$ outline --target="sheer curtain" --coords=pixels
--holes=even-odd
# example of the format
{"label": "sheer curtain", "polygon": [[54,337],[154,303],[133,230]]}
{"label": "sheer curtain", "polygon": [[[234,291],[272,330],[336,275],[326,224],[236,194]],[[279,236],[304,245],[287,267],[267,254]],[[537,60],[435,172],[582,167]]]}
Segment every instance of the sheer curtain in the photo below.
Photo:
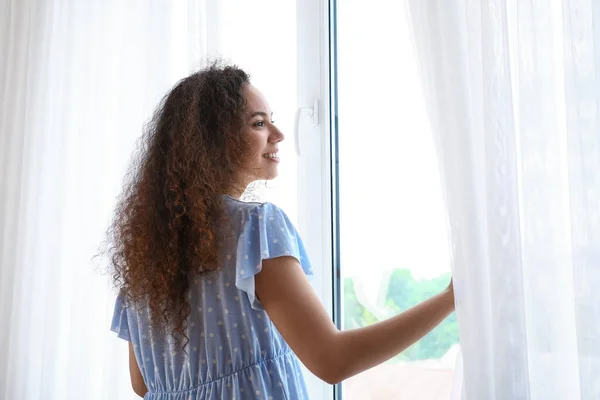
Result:
{"label": "sheer curtain", "polygon": [[463,357],[462,398],[470,400],[513,399],[555,400],[600,398],[600,252],[600,121],[597,114],[600,101],[600,4],[587,0],[522,0],[434,1],[408,0],[408,5],[430,118],[437,145],[446,196],[453,251],[453,263]]}
{"label": "sheer curtain", "polygon": [[218,34],[204,27],[217,11],[216,2],[204,1],[38,0],[3,0],[0,15],[0,181],[0,399],[115,399],[136,397],[129,387],[127,367],[127,344],[108,332],[114,297],[109,288],[109,278],[101,275],[92,260],[103,238],[134,144],[157,102],[175,81],[187,74],[194,61],[213,52],[218,44]]}

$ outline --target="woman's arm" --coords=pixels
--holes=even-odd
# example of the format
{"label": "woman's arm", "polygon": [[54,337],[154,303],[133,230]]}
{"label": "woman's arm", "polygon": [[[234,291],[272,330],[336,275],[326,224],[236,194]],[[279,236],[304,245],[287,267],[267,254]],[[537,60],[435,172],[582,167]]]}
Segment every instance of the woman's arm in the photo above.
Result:
{"label": "woman's arm", "polygon": [[140,370],[136,360],[132,344],[133,343],[129,342],[129,365],[130,375],[132,387],[135,393],[139,396],[143,398],[148,391],[144,381]]}
{"label": "woman's arm", "polygon": [[443,292],[394,317],[367,327],[341,332],[337,329],[310,285],[297,260],[292,257],[281,257],[263,261],[263,269],[256,277],[256,292],[271,319],[288,344],[309,370],[326,382],[334,384],[375,366],[395,356],[417,341],[446,318],[454,309],[454,297],[452,284]]}

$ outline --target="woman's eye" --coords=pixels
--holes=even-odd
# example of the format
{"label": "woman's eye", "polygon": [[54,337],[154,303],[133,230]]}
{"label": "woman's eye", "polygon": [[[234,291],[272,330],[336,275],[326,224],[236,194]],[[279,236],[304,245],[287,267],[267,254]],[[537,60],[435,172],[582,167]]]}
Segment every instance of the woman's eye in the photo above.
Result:
{"label": "woman's eye", "polygon": [[[259,121],[258,121],[254,123],[254,126],[259,127],[264,127],[265,125],[265,121],[263,120]],[[272,124],[275,124],[275,121],[273,120],[269,122]]]}
{"label": "woman's eye", "polygon": [[275,120],[271,120],[271,122],[270,120],[271,124],[275,124],[276,123]]}

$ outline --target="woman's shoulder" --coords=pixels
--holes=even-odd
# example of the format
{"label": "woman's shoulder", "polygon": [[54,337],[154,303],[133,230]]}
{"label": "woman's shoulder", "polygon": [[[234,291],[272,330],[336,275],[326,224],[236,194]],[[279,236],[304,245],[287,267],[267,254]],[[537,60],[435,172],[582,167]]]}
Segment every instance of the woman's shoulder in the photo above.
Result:
{"label": "woman's shoulder", "polygon": [[[243,233],[265,238],[272,236],[277,232],[277,235],[286,235],[295,237],[299,235],[294,224],[285,212],[276,205],[270,202],[245,202],[228,197],[227,201],[229,210],[229,216],[233,230]],[[272,240],[279,240],[276,237]]]}
{"label": "woman's shoulder", "polygon": [[265,217],[270,218],[272,222],[278,215],[288,220],[287,214],[279,207],[273,203],[269,202],[241,201],[225,194],[225,201],[230,211],[234,214],[244,214],[256,216],[259,220]]}

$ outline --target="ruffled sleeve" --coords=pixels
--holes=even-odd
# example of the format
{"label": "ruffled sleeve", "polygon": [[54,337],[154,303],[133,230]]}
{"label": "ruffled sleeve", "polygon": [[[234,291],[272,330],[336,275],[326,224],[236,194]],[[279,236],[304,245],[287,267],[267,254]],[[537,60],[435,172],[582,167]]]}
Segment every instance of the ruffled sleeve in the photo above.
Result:
{"label": "ruffled sleeve", "polygon": [[253,308],[259,310],[265,309],[256,297],[255,290],[255,277],[262,269],[262,260],[286,256],[291,256],[297,259],[306,275],[312,277],[314,273],[302,241],[296,229],[288,217],[281,209],[270,203],[264,203],[245,210],[242,223],[242,230],[238,240],[236,264],[236,286],[247,294]]}
{"label": "ruffled sleeve", "polygon": [[119,338],[129,341],[131,341],[127,311],[124,304],[123,297],[122,293],[119,293],[115,303],[114,312],[111,325],[111,331],[115,332]]}

